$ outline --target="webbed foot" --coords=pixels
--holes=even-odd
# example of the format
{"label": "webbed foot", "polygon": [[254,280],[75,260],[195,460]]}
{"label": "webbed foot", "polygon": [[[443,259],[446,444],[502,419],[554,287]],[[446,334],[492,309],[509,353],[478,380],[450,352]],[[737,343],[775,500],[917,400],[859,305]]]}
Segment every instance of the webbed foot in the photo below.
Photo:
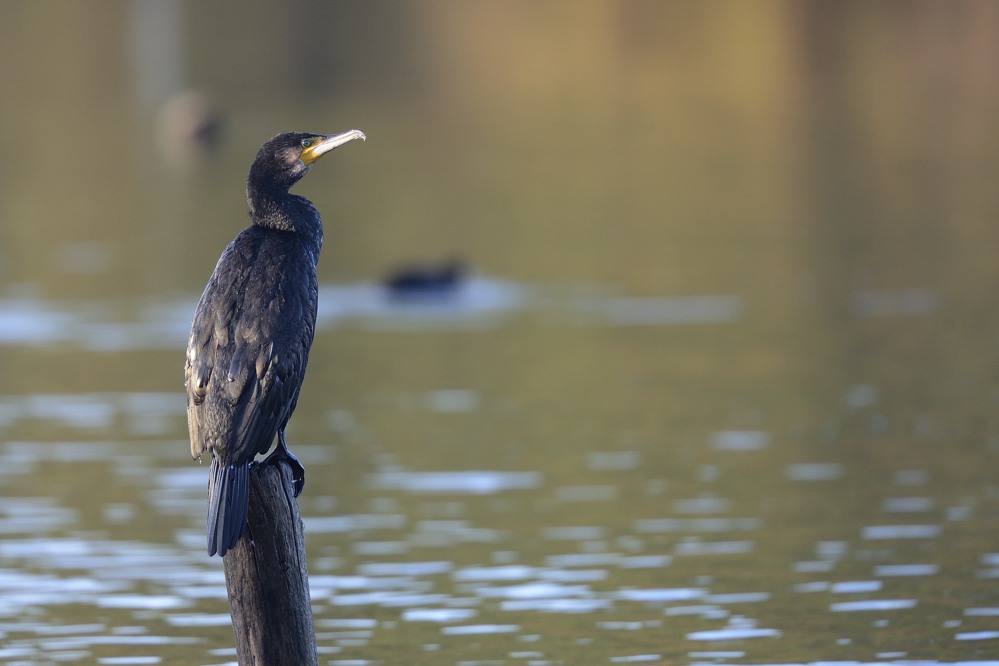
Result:
{"label": "webbed foot", "polygon": [[278,445],[273,452],[264,459],[260,464],[273,464],[282,461],[287,461],[292,468],[294,487],[294,494],[296,498],[303,492],[305,481],[305,469],[297,457],[292,454],[286,445],[284,431],[280,430],[278,433]]}

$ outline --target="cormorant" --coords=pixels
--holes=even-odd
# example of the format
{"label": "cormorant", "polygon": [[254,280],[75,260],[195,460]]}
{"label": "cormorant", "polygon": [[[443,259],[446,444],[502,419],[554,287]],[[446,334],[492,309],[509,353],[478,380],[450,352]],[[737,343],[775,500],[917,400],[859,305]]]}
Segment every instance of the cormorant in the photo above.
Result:
{"label": "cormorant", "polygon": [[262,145],[250,169],[245,190],[251,223],[223,252],[197,306],[188,345],[185,369],[191,454],[197,460],[206,452],[211,454],[207,527],[209,555],[223,555],[238,541],[246,524],[250,465],[256,455],[269,451],[277,435],[277,447],[267,459],[286,458],[294,468],[296,497],[304,487],[304,468],[286,447],[284,430],[296,406],[314,333],[318,292],[316,266],[324,235],[319,214],[308,199],[288,192],[310,169],[314,162],[333,149],[355,139],[366,139],[362,131],[356,129],[329,136],[296,132],[279,134]]}

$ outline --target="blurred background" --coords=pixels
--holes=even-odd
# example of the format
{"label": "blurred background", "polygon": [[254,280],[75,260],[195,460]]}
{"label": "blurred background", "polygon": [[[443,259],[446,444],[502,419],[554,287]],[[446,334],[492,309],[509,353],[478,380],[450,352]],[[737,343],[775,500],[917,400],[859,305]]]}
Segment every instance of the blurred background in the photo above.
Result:
{"label": "blurred background", "polygon": [[999,189],[999,6],[991,2],[729,1],[213,2],[135,0],[115,3],[0,3],[0,401],[0,613],[3,663],[232,663],[221,563],[202,554],[206,468],[189,462],[183,398],[183,349],[195,304],[221,250],[246,223],[244,177],[260,143],[279,132],[365,130],[368,142],[348,144],[317,166],[295,189],[315,202],[325,221],[319,330],[289,443],[310,470],[303,505],[322,663],[661,663],[994,658],[999,650],[999,484],[999,311]]}

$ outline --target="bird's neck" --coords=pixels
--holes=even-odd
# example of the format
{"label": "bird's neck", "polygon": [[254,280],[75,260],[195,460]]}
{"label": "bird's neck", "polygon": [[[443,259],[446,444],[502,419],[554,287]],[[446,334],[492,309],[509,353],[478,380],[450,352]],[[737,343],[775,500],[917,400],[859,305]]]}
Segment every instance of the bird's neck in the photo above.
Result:
{"label": "bird's neck", "polygon": [[320,214],[308,199],[288,192],[269,193],[253,192],[248,189],[247,195],[250,220],[255,226],[298,234],[316,243],[317,248],[322,245],[323,231]]}

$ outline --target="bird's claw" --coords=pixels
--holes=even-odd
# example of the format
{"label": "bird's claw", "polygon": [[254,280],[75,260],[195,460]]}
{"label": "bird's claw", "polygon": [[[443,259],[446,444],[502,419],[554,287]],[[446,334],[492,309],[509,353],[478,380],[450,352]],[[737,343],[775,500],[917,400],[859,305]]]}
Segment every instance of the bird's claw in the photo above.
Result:
{"label": "bird's claw", "polygon": [[305,482],[305,469],[295,457],[292,462],[293,474],[294,497],[300,496],[304,488]]}
{"label": "bird's claw", "polygon": [[294,492],[296,498],[302,493],[305,483],[305,469],[297,457],[290,453],[286,446],[279,446],[273,452],[260,462],[260,464],[276,464],[282,461],[287,462],[292,468]]}

